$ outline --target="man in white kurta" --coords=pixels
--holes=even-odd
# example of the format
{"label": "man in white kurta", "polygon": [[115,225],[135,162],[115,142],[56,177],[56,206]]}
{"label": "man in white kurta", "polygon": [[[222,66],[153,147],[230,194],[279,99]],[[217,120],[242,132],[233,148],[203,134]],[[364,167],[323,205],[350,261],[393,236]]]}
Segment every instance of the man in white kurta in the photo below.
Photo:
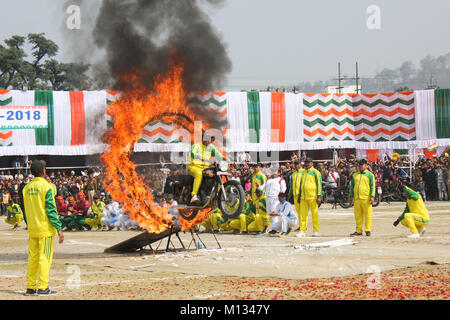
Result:
{"label": "man in white kurta", "polygon": [[279,217],[279,221],[272,224],[272,230],[277,232],[281,232],[281,236],[287,235],[293,227],[294,228],[298,223],[298,216],[294,206],[287,201],[287,195],[284,193],[280,193],[279,198],[279,202],[274,211],[271,215],[275,215]]}
{"label": "man in white kurta", "polygon": [[272,212],[275,212],[275,209],[279,202],[278,197],[280,193],[286,193],[286,184],[285,180],[281,177],[279,172],[276,172],[271,178],[267,180],[265,184],[263,184],[260,188],[261,191],[265,190],[267,211],[271,218],[271,224],[275,223],[278,219],[278,215],[271,215]]}

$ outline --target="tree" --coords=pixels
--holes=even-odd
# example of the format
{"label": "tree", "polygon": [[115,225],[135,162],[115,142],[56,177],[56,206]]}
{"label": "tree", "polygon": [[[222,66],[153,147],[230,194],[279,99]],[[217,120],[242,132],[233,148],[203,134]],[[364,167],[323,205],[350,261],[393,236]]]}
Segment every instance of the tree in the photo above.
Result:
{"label": "tree", "polygon": [[[51,58],[57,55],[59,48],[57,44],[51,40],[46,38],[44,33],[31,33],[26,38],[21,36],[14,36],[4,41],[7,46],[0,45],[0,88],[7,89],[22,89],[27,88],[31,90],[89,90],[92,85],[90,78],[86,75],[89,69],[89,65],[78,63],[63,63]],[[30,61],[25,59],[27,56],[23,48],[26,39],[31,46],[31,56],[34,58]]]}
{"label": "tree", "polygon": [[401,87],[397,88],[394,92],[400,92],[411,91],[411,89],[405,86],[406,87]]}
{"label": "tree", "polygon": [[22,47],[25,41],[25,38],[20,36],[14,36],[4,41],[7,46],[5,47],[0,44],[0,86],[5,89],[6,89],[12,85],[15,86],[19,85],[15,82],[16,76],[21,68],[23,63],[23,60],[26,55]]}

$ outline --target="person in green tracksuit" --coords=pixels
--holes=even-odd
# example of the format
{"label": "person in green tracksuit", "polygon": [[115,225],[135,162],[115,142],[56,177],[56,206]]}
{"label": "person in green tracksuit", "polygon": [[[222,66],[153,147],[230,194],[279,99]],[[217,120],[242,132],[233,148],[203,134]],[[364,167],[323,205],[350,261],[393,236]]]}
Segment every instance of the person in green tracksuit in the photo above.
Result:
{"label": "person in green tracksuit", "polygon": [[248,232],[255,232],[258,234],[263,234],[271,224],[270,216],[267,212],[266,205],[266,197],[260,189],[256,189],[255,193],[257,198],[255,202],[256,213],[254,221],[248,225]]}
{"label": "person in green tracksuit", "polygon": [[202,226],[206,228],[206,230],[211,232],[218,233],[220,229],[225,230],[229,230],[228,223],[228,219],[223,218],[222,212],[217,208],[206,221],[202,223]]}
{"label": "person in green tracksuit", "polygon": [[[258,196],[256,194],[256,190],[262,186],[264,185],[267,180],[267,178],[261,171],[261,165],[259,164],[258,163],[254,169],[254,174],[252,175],[252,179],[251,184],[252,182],[251,192],[252,200],[255,205],[256,205]],[[265,195],[265,191],[263,191],[261,195]]]}
{"label": "person in green tracksuit", "polygon": [[9,205],[7,208],[7,217],[5,220],[6,223],[13,225],[13,229],[16,230],[20,229],[21,225],[21,223],[23,220],[23,214],[21,209],[19,205],[15,203],[14,202],[12,198],[10,198],[9,201]]}
{"label": "person in green tracksuit", "polygon": [[305,171],[303,171],[301,175],[298,199],[300,203],[300,233],[296,235],[299,237],[305,237],[306,233],[308,218],[308,214],[310,210],[313,224],[313,236],[315,237],[319,236],[319,223],[318,206],[321,202],[322,192],[322,177],[320,172],[313,167],[313,162],[311,158],[307,158],[305,161]]}
{"label": "person in green tracksuit", "polygon": [[299,226],[298,231],[300,230],[301,220],[300,200],[299,198],[300,186],[300,182],[302,177],[302,173],[305,171],[302,164],[301,160],[296,160],[295,165],[296,163],[296,171],[292,174],[289,192],[289,198],[293,197],[294,201],[295,208],[298,216]]}
{"label": "person in green tracksuit", "polygon": [[246,192],[246,199],[242,213],[240,214],[238,218],[232,220],[229,224],[230,228],[234,230],[240,230],[241,235],[242,234],[247,234],[248,232],[248,227],[256,218],[256,208],[254,204],[252,202],[252,198],[250,194]]}
{"label": "person in green tracksuit", "polygon": [[104,202],[100,201],[100,197],[98,195],[94,195],[93,198],[94,202],[91,206],[91,210],[92,214],[85,221],[86,224],[92,227],[92,229],[97,231],[101,229],[104,229],[105,225],[101,222],[101,218],[103,218],[103,213],[106,208],[106,206]]}
{"label": "person in green tracksuit", "polygon": [[204,134],[201,142],[194,144],[191,148],[190,157],[190,161],[188,165],[188,171],[190,175],[194,177],[194,181],[193,185],[191,203],[199,202],[198,194],[201,184],[203,177],[203,171],[209,167],[211,163],[211,157],[214,157],[218,162],[224,159],[223,155],[218,151],[212,143],[214,141],[214,137],[213,137],[208,134]]}
{"label": "person in green tracksuit", "polygon": [[29,236],[28,251],[27,282],[27,286],[26,295],[33,295],[37,293],[40,295],[46,295],[56,293],[48,288],[50,267],[52,263],[54,247],[54,237],[57,233],[59,237],[59,243],[63,243],[64,237],[61,227],[61,223],[58,219],[53,188],[45,179],[46,173],[44,161],[34,160],[31,166],[31,171],[34,177],[32,181],[26,185],[23,191],[24,206],[27,216],[27,224]]}
{"label": "person in green tracksuit", "polygon": [[353,175],[350,185],[350,205],[354,204],[354,212],[356,223],[356,232],[351,234],[351,236],[362,236],[363,224],[365,219],[365,230],[366,236],[371,236],[372,220],[372,205],[374,202],[376,186],[374,176],[368,169],[367,160],[361,159],[359,162],[358,172]]}
{"label": "person in green tracksuit", "polygon": [[400,223],[410,229],[411,233],[408,237],[413,238],[418,238],[422,236],[426,230],[425,226],[430,222],[429,214],[427,209],[420,194],[408,187],[404,185],[403,189],[406,194],[407,199],[406,202],[406,206],[403,212],[399,218],[394,222],[394,226],[396,226]]}

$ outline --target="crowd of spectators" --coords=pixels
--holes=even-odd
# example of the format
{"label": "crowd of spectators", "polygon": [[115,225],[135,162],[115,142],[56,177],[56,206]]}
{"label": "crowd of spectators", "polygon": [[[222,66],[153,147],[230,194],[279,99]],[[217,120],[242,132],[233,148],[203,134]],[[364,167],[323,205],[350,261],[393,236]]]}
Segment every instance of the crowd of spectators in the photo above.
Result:
{"label": "crowd of spectators", "polygon": [[[396,184],[401,180],[412,180],[413,186],[423,197],[426,201],[449,200],[450,190],[450,157],[443,156],[430,159],[419,159],[413,166],[411,171],[409,160],[405,158],[393,159],[388,157],[376,162],[369,162],[369,169],[377,179],[377,185],[383,187],[383,192]],[[95,202],[94,196],[107,206],[112,200],[104,188],[105,175],[100,167],[80,170],[48,170],[47,180],[56,186],[56,196],[61,197],[67,203],[68,199],[72,197],[76,200],[81,192],[91,206]],[[10,199],[23,208],[22,189],[33,177],[29,171],[17,168],[12,170],[0,171],[0,189],[1,215],[6,215]],[[348,187],[353,174],[357,171],[357,160],[355,156],[348,159],[337,159],[336,163],[332,161],[315,161],[314,165],[321,174],[324,183],[340,187]],[[138,171],[143,178],[145,183],[151,187],[155,194],[162,193],[166,179],[169,175],[180,174],[187,174],[186,165],[176,165],[168,164],[163,166],[146,166],[138,167]],[[277,171],[286,182],[288,191],[290,186],[290,178],[295,169],[294,161],[298,157],[293,154],[291,161],[275,163],[261,164],[262,170],[268,178]],[[230,169],[234,180],[238,180],[247,192],[251,187],[252,175],[252,164],[246,162],[230,164]]]}

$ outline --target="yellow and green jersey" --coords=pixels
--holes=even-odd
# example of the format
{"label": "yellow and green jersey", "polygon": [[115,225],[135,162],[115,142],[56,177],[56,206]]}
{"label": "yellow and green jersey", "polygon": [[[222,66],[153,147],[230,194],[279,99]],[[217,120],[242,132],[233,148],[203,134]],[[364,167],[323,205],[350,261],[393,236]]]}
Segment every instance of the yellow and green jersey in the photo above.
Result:
{"label": "yellow and green jersey", "polygon": [[102,201],[100,201],[97,203],[94,202],[91,206],[91,210],[94,215],[97,216],[102,213],[106,206],[105,205]]}
{"label": "yellow and green jersey", "polygon": [[408,195],[407,203],[405,208],[402,214],[398,219],[400,221],[404,220],[404,215],[407,213],[414,213],[422,216],[424,220],[420,222],[425,223],[429,223],[430,219],[428,211],[426,208],[422,198],[420,194],[411,189],[406,186],[404,186],[404,190]]}
{"label": "yellow and green jersey", "polygon": [[255,206],[256,208],[256,213],[262,215],[267,215],[266,202],[266,196],[262,195],[261,197],[257,198],[257,205]]}
{"label": "yellow and green jersey", "polygon": [[250,204],[246,201],[245,200],[244,207],[241,214],[242,214],[246,215],[253,219],[255,219],[256,209],[255,205],[253,204],[254,203]]}
{"label": "yellow and green jersey", "polygon": [[12,204],[14,205],[9,205],[7,208],[7,219],[10,219],[10,217],[15,216],[17,214],[23,214],[21,209],[19,205],[17,204]]}
{"label": "yellow and green jersey", "polygon": [[218,151],[213,144],[208,144],[210,145],[206,146],[202,143],[196,143],[191,147],[190,158],[190,164],[195,164],[206,167],[209,167],[209,163],[205,161],[203,161],[203,159],[210,160],[212,156],[213,157],[214,157],[219,161],[223,159],[223,156]]}
{"label": "yellow and green jersey", "polygon": [[302,174],[305,170],[303,169],[299,169],[301,170],[298,170],[291,175],[291,181],[289,193],[289,197],[293,196],[295,200],[298,197],[300,189],[300,185]]}
{"label": "yellow and green jersey", "polygon": [[357,200],[366,200],[375,197],[375,192],[376,188],[375,179],[374,175],[368,170],[363,171],[365,172],[357,172],[353,174],[352,179],[350,185],[350,193],[349,195],[352,199],[353,197]]}
{"label": "yellow and green jersey", "polygon": [[312,167],[311,168],[304,170],[301,175],[300,182],[300,186],[299,193],[302,200],[309,200],[316,199],[322,196],[322,178],[321,173],[317,170]]}
{"label": "yellow and green jersey", "polygon": [[23,192],[24,205],[26,213],[28,230],[29,236],[32,238],[47,238],[56,235],[57,231],[61,230],[62,225],[58,218],[53,191],[53,187],[44,178],[36,177],[24,187]]}
{"label": "yellow and green jersey", "polygon": [[[260,171],[259,171],[253,175],[252,178],[252,187],[251,192],[253,200],[257,199],[255,193],[257,188],[261,186],[267,181],[267,177]],[[263,196],[265,193],[265,191],[263,191]]]}

